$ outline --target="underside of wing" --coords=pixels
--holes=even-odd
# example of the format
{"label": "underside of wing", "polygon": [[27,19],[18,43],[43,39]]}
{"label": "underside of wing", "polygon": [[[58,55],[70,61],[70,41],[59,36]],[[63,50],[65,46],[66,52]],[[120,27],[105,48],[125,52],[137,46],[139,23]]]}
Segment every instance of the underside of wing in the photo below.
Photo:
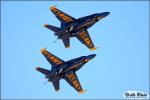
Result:
{"label": "underside of wing", "polygon": [[84,91],[81,86],[79,81],[76,75],[76,73],[72,72],[68,73],[67,73],[66,77],[65,75],[64,78],[74,89],[80,93],[83,93]]}
{"label": "underside of wing", "polygon": [[56,66],[61,64],[65,62],[65,61],[62,60],[56,56],[49,52],[45,49],[42,49],[41,51],[42,53],[50,64],[53,66]]}
{"label": "underside of wing", "polygon": [[56,8],[56,6],[52,6],[50,9],[58,19],[59,20],[63,23],[66,23],[76,20],[76,19],[67,14]]}
{"label": "underside of wing", "polygon": [[97,49],[95,48],[93,43],[91,39],[87,30],[83,29],[81,31],[80,29],[77,33],[77,36],[76,36],[79,41],[81,41],[81,43],[82,43],[90,49],[93,50]]}

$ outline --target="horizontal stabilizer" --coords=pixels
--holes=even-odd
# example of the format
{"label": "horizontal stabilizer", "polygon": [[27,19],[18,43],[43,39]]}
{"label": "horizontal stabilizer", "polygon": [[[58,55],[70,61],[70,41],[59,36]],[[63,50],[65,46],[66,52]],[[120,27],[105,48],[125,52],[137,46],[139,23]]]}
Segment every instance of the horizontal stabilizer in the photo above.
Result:
{"label": "horizontal stabilizer", "polygon": [[56,32],[60,31],[60,28],[50,25],[46,24],[43,26],[51,30],[56,33]]}
{"label": "horizontal stabilizer", "polygon": [[60,86],[59,85],[59,80],[54,80],[56,81],[52,81],[52,85],[53,84],[55,90],[58,91]]}
{"label": "horizontal stabilizer", "polygon": [[70,39],[67,35],[65,38],[62,38],[63,43],[65,47],[65,48],[69,48],[70,44]]}
{"label": "horizontal stabilizer", "polygon": [[45,75],[46,75],[52,71],[42,68],[38,67],[37,67],[35,69]]}

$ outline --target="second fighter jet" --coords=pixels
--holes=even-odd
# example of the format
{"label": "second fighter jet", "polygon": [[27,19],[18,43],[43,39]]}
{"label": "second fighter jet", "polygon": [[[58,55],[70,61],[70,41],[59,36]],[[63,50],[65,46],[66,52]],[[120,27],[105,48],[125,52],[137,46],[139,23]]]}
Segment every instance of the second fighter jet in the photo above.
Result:
{"label": "second fighter jet", "polygon": [[59,82],[61,79],[65,79],[74,89],[80,93],[82,93],[86,90],[83,90],[78,79],[77,74],[76,76],[76,71],[77,71],[85,64],[96,56],[96,54],[92,54],[87,56],[82,56],[78,58],[73,59],[68,61],[65,61],[61,59],[49,52],[46,49],[42,49],[41,51],[43,55],[44,55],[46,59],[52,66],[51,70],[46,69],[38,67],[36,67],[36,70],[44,74],[46,76],[44,77],[48,79],[48,82],[52,82],[53,85],[56,91],[60,90],[59,89]]}

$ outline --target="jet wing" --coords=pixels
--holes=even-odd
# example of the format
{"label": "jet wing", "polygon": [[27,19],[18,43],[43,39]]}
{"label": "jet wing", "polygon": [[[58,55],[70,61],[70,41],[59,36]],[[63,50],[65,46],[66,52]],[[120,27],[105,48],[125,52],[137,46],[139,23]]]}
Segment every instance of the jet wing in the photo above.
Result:
{"label": "jet wing", "polygon": [[61,64],[65,62],[65,61],[62,60],[49,52],[45,49],[42,49],[41,51],[42,53],[50,64],[53,66],[56,66]]}
{"label": "jet wing", "polygon": [[76,19],[67,14],[56,8],[56,6],[52,6],[50,9],[58,19],[59,20],[63,23],[66,23],[76,20]]}
{"label": "jet wing", "polygon": [[86,46],[90,49],[93,50],[97,49],[95,48],[93,43],[91,39],[87,30],[83,29],[81,31],[80,29],[77,33],[77,36],[76,36],[79,41],[80,41]]}
{"label": "jet wing", "polygon": [[66,38],[62,38],[63,43],[66,48],[69,48],[70,44],[70,38],[68,37],[64,37]]}
{"label": "jet wing", "polygon": [[84,91],[81,86],[79,81],[76,75],[76,73],[72,72],[68,73],[67,74],[64,78],[74,89],[80,93],[83,93]]}

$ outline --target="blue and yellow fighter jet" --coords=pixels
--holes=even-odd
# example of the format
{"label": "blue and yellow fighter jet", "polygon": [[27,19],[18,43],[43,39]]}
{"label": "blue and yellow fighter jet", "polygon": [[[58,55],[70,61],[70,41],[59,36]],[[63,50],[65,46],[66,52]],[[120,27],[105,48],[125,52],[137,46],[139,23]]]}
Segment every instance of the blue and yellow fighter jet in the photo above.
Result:
{"label": "blue and yellow fighter jet", "polygon": [[43,55],[44,55],[46,59],[52,66],[51,70],[43,69],[45,68],[36,67],[36,70],[44,74],[46,79],[48,79],[48,82],[52,82],[53,85],[56,91],[60,90],[59,89],[59,80],[61,79],[65,79],[74,89],[80,93],[82,93],[86,90],[83,90],[77,77],[76,72],[78,70],[86,63],[90,60],[94,58],[96,55],[97,54],[92,54],[88,56],[84,56],[70,60],[66,62],[57,57],[49,52],[45,49],[42,49],[41,51]]}
{"label": "blue and yellow fighter jet", "polygon": [[58,37],[58,39],[62,39],[63,42],[66,48],[68,48],[70,45],[70,37],[75,37],[82,43],[89,48],[89,49],[94,50],[96,49],[91,39],[87,30],[89,28],[97,22],[108,15],[109,15],[109,12],[98,13],[76,19],[65,13],[56,8],[56,6],[52,6],[50,9],[54,14],[56,17],[61,23],[61,28],[56,27],[51,25],[46,24],[43,26],[53,31],[56,37],[57,35]]}

